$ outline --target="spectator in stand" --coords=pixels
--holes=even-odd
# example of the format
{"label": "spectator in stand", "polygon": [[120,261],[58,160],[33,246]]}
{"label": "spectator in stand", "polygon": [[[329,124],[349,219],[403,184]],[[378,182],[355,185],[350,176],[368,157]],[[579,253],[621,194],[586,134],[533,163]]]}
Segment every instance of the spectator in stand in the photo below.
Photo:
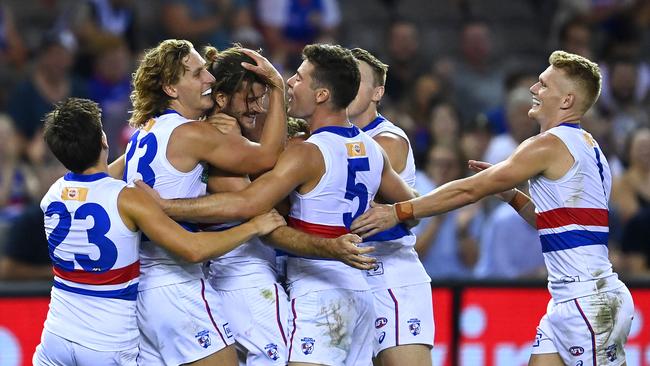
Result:
{"label": "spectator in stand", "polygon": [[610,117],[612,121],[612,129],[618,153],[623,151],[625,140],[630,133],[639,127],[650,125],[650,116],[642,103],[650,96],[650,68],[648,64],[627,58],[613,60],[603,65],[603,90],[599,105]]}
{"label": "spectator in stand", "polygon": [[[431,279],[469,278],[473,276],[473,269],[478,260],[478,240],[483,217],[479,203],[462,209],[449,212],[443,215],[424,219],[412,230],[417,237],[416,250]],[[431,148],[427,165],[427,174],[431,180],[434,188],[456,179],[463,177],[466,170],[466,160],[461,154],[459,150],[453,146],[436,145]],[[429,192],[418,192],[424,194]]]}
{"label": "spectator in stand", "polygon": [[301,62],[301,52],[304,46],[321,40],[335,40],[341,19],[339,5],[337,0],[265,0],[257,2],[257,17],[262,27],[262,32],[271,55],[271,60],[276,64],[284,65],[286,70],[294,70]]}
{"label": "spectator in stand", "polygon": [[131,51],[137,50],[136,39],[135,15],[133,7],[134,0],[84,0],[78,8],[75,30],[80,42],[84,45],[91,45],[107,36],[120,37],[126,41]]}
{"label": "spectator in stand", "polygon": [[32,204],[21,214],[9,228],[4,249],[0,253],[0,280],[43,280],[52,278],[52,267],[48,251],[48,243],[46,239],[44,231],[40,225],[44,224],[43,213],[37,204]]}
{"label": "spectator in stand", "polygon": [[592,30],[590,24],[581,17],[577,17],[571,19],[559,28],[559,48],[568,52],[577,54],[591,59],[593,55],[592,44]]}
{"label": "spectator in stand", "polygon": [[419,35],[419,31],[416,25],[410,21],[401,19],[396,21],[391,24],[388,30],[386,47],[387,55],[386,59],[391,71],[387,74],[386,89],[386,95],[384,99],[389,99],[387,103],[401,104],[404,98],[409,97],[409,91],[415,83],[419,76],[423,74],[427,71],[427,64],[422,58]]}
{"label": "spectator in stand", "polygon": [[7,93],[8,88],[5,86],[11,86],[15,81],[16,71],[21,71],[27,60],[27,54],[26,49],[16,27],[12,10],[5,3],[0,3],[0,82],[4,87],[0,89],[0,110],[5,110]]}
{"label": "spectator in stand", "polygon": [[187,39],[198,47],[209,44],[219,49],[226,49],[231,43],[231,29],[236,26],[235,21],[242,18],[237,15],[241,12],[250,12],[249,7],[246,1],[230,0],[215,1],[207,0],[163,0],[161,10],[161,22],[168,38]]}
{"label": "spectator in stand", "polygon": [[74,35],[68,31],[47,33],[43,38],[40,46],[37,50],[34,68],[26,79],[18,83],[9,97],[9,104],[8,111],[15,123],[19,138],[22,152],[26,146],[42,125],[42,119],[45,114],[52,109],[52,104],[70,96],[86,96],[84,84],[72,75],[72,68],[74,61],[76,49],[76,41]]}
{"label": "spectator in stand", "polygon": [[477,115],[497,106],[503,100],[504,94],[503,85],[504,73],[500,66],[493,62],[493,53],[492,36],[490,28],[484,20],[471,20],[464,25],[461,32],[461,58],[452,77],[453,87],[455,91],[455,104],[464,106],[460,109],[462,119],[465,124],[474,120]]}
{"label": "spectator in stand", "polygon": [[106,36],[98,40],[94,45],[94,59],[92,76],[88,81],[88,97],[98,103],[102,110],[103,125],[109,145],[113,147],[110,152],[109,161],[124,153],[126,144],[122,143],[121,134],[122,130],[127,124],[129,118],[131,82],[132,62],[131,54],[124,39],[112,36]]}
{"label": "spectator in stand", "polygon": [[480,253],[478,262],[473,273],[479,278],[506,278],[510,279],[521,278],[546,278],[546,273],[544,259],[542,253],[538,251],[531,251],[531,248],[541,247],[538,232],[524,220],[507,204],[502,202],[490,213],[482,227],[480,239]]}
{"label": "spectator in stand", "polygon": [[626,152],[624,156],[624,162],[627,167],[623,174],[615,179],[612,186],[611,206],[617,213],[622,222],[625,223],[640,212],[640,210],[646,208],[650,209],[650,128],[645,127],[635,131],[629,135]]}
{"label": "spectator in stand", "polygon": [[520,143],[539,132],[539,125],[527,115],[531,105],[531,94],[527,87],[518,87],[510,92],[507,97],[506,106],[506,121],[508,128],[508,133],[498,135],[492,138],[485,153],[483,160],[493,164],[503,161],[511,154]]}

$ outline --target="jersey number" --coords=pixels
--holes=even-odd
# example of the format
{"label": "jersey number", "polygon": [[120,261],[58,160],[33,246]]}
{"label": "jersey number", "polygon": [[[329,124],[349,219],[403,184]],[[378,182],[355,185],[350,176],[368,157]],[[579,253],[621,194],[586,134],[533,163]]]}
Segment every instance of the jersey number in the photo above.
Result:
{"label": "jersey number", "polygon": [[151,187],[153,187],[155,183],[155,174],[150,165],[156,155],[158,146],[155,136],[151,133],[146,136],[138,143],[138,138],[140,131],[138,130],[133,135],[130,140],[130,147],[126,155],[126,160],[125,164],[123,180],[127,182],[129,164],[135,153],[136,147],[142,148],[146,146],[146,153],[137,161],[137,171],[142,176],[142,180]]}
{"label": "jersey number", "polygon": [[[117,247],[110,239],[105,236],[108,232],[111,226],[109,217],[107,213],[99,204],[93,203],[85,203],[76,210],[74,217],[75,220],[83,220],[90,216],[93,218],[94,223],[93,227],[87,230],[87,239],[89,243],[96,245],[99,249],[100,254],[98,260],[92,260],[88,254],[74,254],[74,258],[85,271],[98,272],[105,272],[112,268],[117,259]],[[48,241],[49,253],[55,265],[66,270],[70,271],[74,270],[74,262],[62,259],[56,256],[54,252],[57,246],[62,243],[69,234],[72,222],[72,218],[66,206],[61,202],[52,202],[47,208],[45,216],[50,217],[57,214],[60,220],[48,237]]]}
{"label": "jersey number", "polygon": [[355,197],[359,199],[358,207],[356,212],[353,216],[351,211],[343,214],[343,219],[344,225],[348,228],[350,227],[352,222],[366,210],[368,202],[368,191],[366,186],[362,183],[356,181],[356,173],[362,171],[369,171],[369,161],[367,157],[362,158],[348,159],[348,171],[346,187],[345,199],[352,201]]}

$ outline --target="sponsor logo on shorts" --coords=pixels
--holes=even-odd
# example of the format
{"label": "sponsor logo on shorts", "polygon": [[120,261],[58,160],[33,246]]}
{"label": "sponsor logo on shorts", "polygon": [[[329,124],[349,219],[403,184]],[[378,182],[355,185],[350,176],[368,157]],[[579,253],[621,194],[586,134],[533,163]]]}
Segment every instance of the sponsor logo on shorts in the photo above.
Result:
{"label": "sponsor logo on shorts", "polygon": [[584,348],[579,346],[573,346],[569,348],[569,352],[574,356],[579,356],[583,354],[584,352]]}
{"label": "sponsor logo on shorts", "polygon": [[408,320],[409,328],[409,330],[413,336],[417,336],[421,331],[421,322],[420,320],[416,318],[411,318],[413,319]]}
{"label": "sponsor logo on shorts", "polygon": [[211,344],[210,333],[208,330],[203,330],[196,334],[195,337],[197,340],[200,346],[204,348],[208,348]]}
{"label": "sponsor logo on shorts", "polygon": [[612,362],[616,360],[617,358],[617,346],[616,344],[612,344],[606,348],[606,355],[609,361]]}
{"label": "sponsor logo on shorts", "polygon": [[277,345],[272,343],[268,344],[264,347],[266,354],[270,359],[274,361],[279,359],[280,357],[279,353],[277,349]]}
{"label": "sponsor logo on shorts", "polygon": [[378,339],[379,344],[380,344],[384,341],[386,334],[386,332],[384,331],[382,331],[379,336]]}
{"label": "sponsor logo on shorts", "polygon": [[224,331],[227,338],[232,338],[233,336],[233,334],[229,327],[229,323],[224,323],[223,326]]}
{"label": "sponsor logo on shorts", "polygon": [[387,318],[383,317],[380,317],[376,319],[375,324],[375,328],[378,329],[384,327],[387,323],[388,322]]}
{"label": "sponsor logo on shorts", "polygon": [[312,354],[314,350],[314,345],[315,341],[314,339],[309,337],[304,337],[306,338],[301,338],[302,346],[302,352],[306,355]]}
{"label": "sponsor logo on shorts", "polygon": [[366,271],[367,276],[374,276],[383,275],[384,273],[383,263],[381,261],[377,261],[375,265],[376,266],[371,269],[367,270]]}

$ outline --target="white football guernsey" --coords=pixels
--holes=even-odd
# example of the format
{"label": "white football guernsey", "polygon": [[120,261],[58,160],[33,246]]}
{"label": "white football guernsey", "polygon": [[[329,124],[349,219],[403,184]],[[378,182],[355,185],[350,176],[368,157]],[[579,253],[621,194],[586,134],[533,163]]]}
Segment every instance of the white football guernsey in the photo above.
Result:
{"label": "white football guernsey", "polygon": [[[318,236],[334,238],[349,232],[349,227],[353,220],[367,210],[380,185],[384,162],[380,147],[374,140],[354,126],[349,127],[327,126],[314,131],[306,142],[316,145],[322,154],[325,165],[325,172],[316,187],[306,194],[301,194],[295,191],[290,194],[291,204],[289,225],[299,230]],[[365,273],[335,260],[312,259],[290,256],[287,261],[287,274],[291,299],[309,292],[329,289],[368,290]]]}
{"label": "white football guernsey", "polygon": [[138,253],[140,234],[127,228],[120,217],[117,204],[119,194],[126,184],[103,173],[87,175],[68,173],[54,183],[41,201],[50,256],[53,263],[54,278],[49,311],[44,326],[46,330],[70,341],[97,351],[119,351],[137,347],[139,334],[136,319],[136,301],[140,269]]}
{"label": "white football guernsey", "polygon": [[575,161],[569,171],[560,179],[550,180],[540,175],[530,180],[530,193],[536,207],[536,221],[542,247],[543,256],[548,270],[549,290],[556,303],[618,288],[624,285],[612,270],[612,266],[608,258],[608,202],[611,186],[611,174],[607,161],[598,144],[589,133],[581,129],[578,124],[562,124],[547,131],[561,139],[572,155]]}
{"label": "white football guernsey", "polygon": [[[152,187],[165,199],[186,198],[193,198],[205,195],[206,191],[206,185],[203,176],[204,168],[200,163],[189,172],[180,172],[169,162],[166,155],[170,137],[176,127],[191,121],[183,117],[173,110],[167,110],[164,114],[151,120],[143,127],[134,133],[127,147],[126,164],[124,171],[124,180],[131,183],[138,179],[142,179],[147,184]],[[201,265],[188,263],[183,261],[143,236],[140,255],[142,276],[140,284],[140,290],[203,278]],[[178,222],[182,226],[191,231],[196,231],[196,225]]]}
{"label": "white football guernsey", "polygon": [[[400,224],[386,231],[365,239],[364,242],[376,241],[379,243],[368,243],[376,247],[376,252],[369,254],[378,258],[378,265],[376,269],[367,271],[367,280],[373,290],[431,282],[414,249],[416,238],[404,225]],[[405,167],[398,175],[411,187],[415,187],[416,175],[416,169],[412,150],[409,139],[403,130],[380,115],[362,129],[366,133],[373,138],[382,133],[391,133],[405,139],[409,145],[408,153]]]}

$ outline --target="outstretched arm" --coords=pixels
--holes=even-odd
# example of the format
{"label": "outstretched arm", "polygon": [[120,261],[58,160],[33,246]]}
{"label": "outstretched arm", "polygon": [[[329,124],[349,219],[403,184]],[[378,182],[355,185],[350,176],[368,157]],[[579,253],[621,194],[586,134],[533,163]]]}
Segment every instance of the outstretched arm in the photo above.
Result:
{"label": "outstretched arm", "polygon": [[[536,228],[536,220],[535,207],[534,203],[530,197],[516,188],[495,194],[499,199],[511,205],[520,216],[534,228]],[[492,164],[485,162],[473,160],[468,160],[468,167],[475,172],[479,172],[489,168]]]}
{"label": "outstretched arm", "polygon": [[400,202],[394,205],[379,205],[368,211],[354,221],[351,228],[353,232],[360,234],[364,237],[371,235],[391,227],[401,221],[440,214],[477,201],[483,197],[510,189],[533,177],[546,171],[562,149],[563,143],[556,137],[549,134],[544,134],[533,137],[521,144],[510,158],[490,168],[470,177],[453,181],[446,184],[423,196],[404,202]]}
{"label": "outstretched arm", "polygon": [[123,189],[118,198],[118,208],[123,221],[130,229],[135,230],[139,229],[154,242],[188,262],[196,263],[225,254],[255,236],[264,235],[278,227],[286,224],[282,217],[274,211],[261,215],[243,224],[227,230],[218,232],[203,232],[193,233],[186,230],[167,216],[164,213],[152,198],[138,188],[127,188]]}
{"label": "outstretched arm", "polygon": [[[324,165],[321,153],[315,145],[307,143],[293,144],[284,151],[274,169],[266,173],[257,179],[243,191],[213,194],[191,199],[165,200],[158,199],[159,203],[167,214],[178,220],[201,222],[222,222],[246,219],[270,210],[282,199],[288,195],[293,189],[315,177],[319,178]],[[157,194],[143,183],[135,183],[155,197]]]}

